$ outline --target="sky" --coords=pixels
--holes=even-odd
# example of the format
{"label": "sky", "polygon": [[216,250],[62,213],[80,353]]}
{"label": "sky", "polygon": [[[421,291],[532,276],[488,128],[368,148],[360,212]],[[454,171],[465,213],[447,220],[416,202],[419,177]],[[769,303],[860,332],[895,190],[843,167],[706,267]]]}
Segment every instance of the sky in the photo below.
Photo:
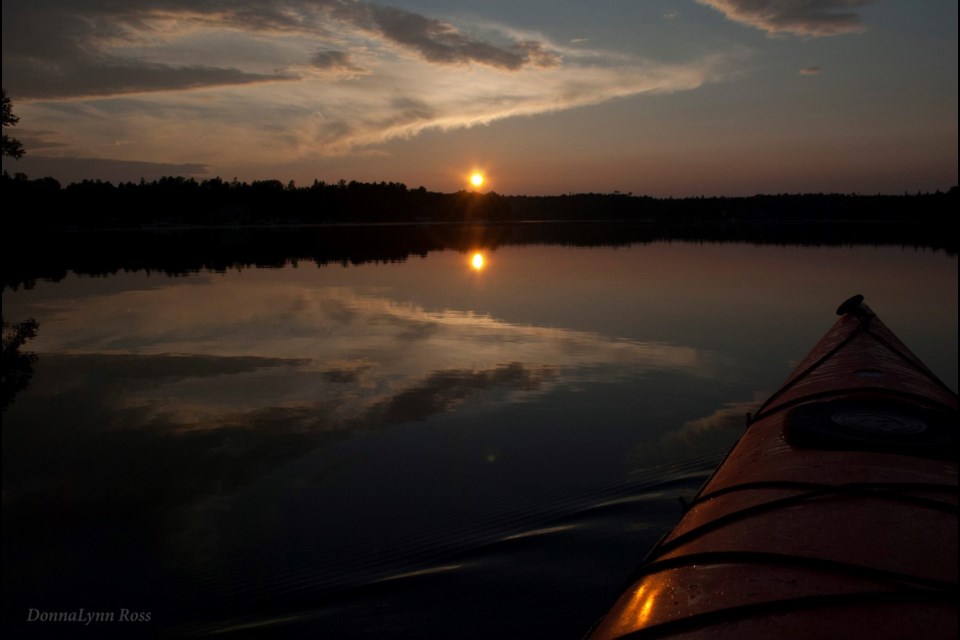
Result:
{"label": "sky", "polygon": [[243,180],[276,179],[305,186],[317,180],[395,181],[446,193],[468,188],[471,172],[484,172],[483,191],[535,195],[614,191],[663,197],[821,192],[888,193],[945,190],[957,183],[958,8],[955,0],[571,0],[489,0],[483,3],[447,0],[29,0],[2,4],[2,82],[21,122],[10,133],[22,141],[28,153],[19,162],[4,158],[4,170],[69,182],[87,178],[116,182],[172,175]]}

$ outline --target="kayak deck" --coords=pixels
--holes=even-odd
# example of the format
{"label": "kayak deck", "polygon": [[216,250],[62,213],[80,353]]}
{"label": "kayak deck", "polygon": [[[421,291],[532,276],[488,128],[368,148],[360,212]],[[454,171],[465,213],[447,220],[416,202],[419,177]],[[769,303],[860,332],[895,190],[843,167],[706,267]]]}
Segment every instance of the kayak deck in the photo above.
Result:
{"label": "kayak deck", "polygon": [[699,493],[678,525],[659,542],[632,578],[633,582],[594,631],[592,638],[637,637],[851,637],[957,637],[957,398],[861,303],[845,313],[760,410],[741,439]]}

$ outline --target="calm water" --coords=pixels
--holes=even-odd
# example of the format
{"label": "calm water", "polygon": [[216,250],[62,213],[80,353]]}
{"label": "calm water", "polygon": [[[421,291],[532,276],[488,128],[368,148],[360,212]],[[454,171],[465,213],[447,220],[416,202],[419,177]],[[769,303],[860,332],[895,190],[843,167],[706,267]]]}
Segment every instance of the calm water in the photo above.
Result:
{"label": "calm water", "polygon": [[[678,496],[691,496],[740,433],[745,413],[772,391],[832,323],[835,305],[853,293],[863,293],[874,310],[950,387],[957,389],[957,259],[939,252],[877,247],[820,248],[724,244],[653,243],[619,247],[506,246],[485,254],[483,269],[472,268],[469,254],[443,250],[397,263],[350,266],[305,264],[170,277],[134,272],[96,278],[68,274],[62,281],[2,294],[6,320],[38,319],[41,330],[29,347],[40,354],[31,384],[3,415],[3,627],[18,637],[182,635],[403,638],[580,637],[612,602],[642,555],[680,515]],[[113,612],[115,622],[29,622],[31,612],[79,612]]]}

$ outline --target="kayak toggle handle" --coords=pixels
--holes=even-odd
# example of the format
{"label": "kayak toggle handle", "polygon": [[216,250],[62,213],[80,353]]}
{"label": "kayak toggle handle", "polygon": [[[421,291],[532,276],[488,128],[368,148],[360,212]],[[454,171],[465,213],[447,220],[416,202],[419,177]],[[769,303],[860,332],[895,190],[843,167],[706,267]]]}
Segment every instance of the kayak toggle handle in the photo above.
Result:
{"label": "kayak toggle handle", "polygon": [[873,315],[869,308],[862,304],[864,300],[864,295],[858,294],[847,299],[837,308],[836,313],[837,315],[842,316],[851,313],[858,316]]}

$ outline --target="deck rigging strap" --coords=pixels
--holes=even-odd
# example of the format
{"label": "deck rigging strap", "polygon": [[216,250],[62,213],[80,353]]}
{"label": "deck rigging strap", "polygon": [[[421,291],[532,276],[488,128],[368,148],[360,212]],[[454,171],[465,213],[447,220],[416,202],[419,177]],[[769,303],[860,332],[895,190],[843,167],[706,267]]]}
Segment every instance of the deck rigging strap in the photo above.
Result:
{"label": "deck rigging strap", "polygon": [[862,317],[859,324],[845,338],[817,360],[787,382],[771,395],[761,406],[751,420],[751,425],[767,415],[767,409],[774,401],[796,385],[801,380],[805,378],[811,373],[852,341],[856,336],[865,331],[870,319],[875,316],[867,316],[866,322]]}
{"label": "deck rigging strap", "polygon": [[[714,519],[658,545],[649,553],[648,558],[655,558],[682,546],[710,532],[757,515],[783,509],[816,499],[840,495],[903,502],[919,507],[956,515],[959,507],[955,504],[922,498],[901,493],[870,488],[868,484],[862,485],[823,485],[809,491],[791,496],[775,499],[735,511]],[[699,496],[693,504],[702,501]]]}
{"label": "deck rigging strap", "polygon": [[[863,333],[869,334],[872,338],[892,352],[897,358],[907,363],[912,368],[920,372],[928,379],[952,395],[957,395],[925,365],[916,358],[905,353],[881,335],[871,330],[872,321],[876,316],[865,304],[854,310],[849,310],[845,313],[852,313],[857,316],[859,323],[847,336],[825,354],[792,378],[770,396],[750,419],[748,426],[769,415],[775,409],[779,411],[790,404],[772,407],[775,400],[794,387],[801,380],[807,377],[816,369],[850,343],[856,337]],[[865,313],[855,313],[865,309]],[[841,305],[838,314],[845,306]]]}
{"label": "deck rigging strap", "polygon": [[958,592],[958,582],[924,577],[911,574],[822,558],[772,552],[738,551],[714,551],[693,553],[651,562],[638,569],[631,584],[646,576],[674,569],[692,566],[740,564],[758,564],[770,566],[795,566],[851,576],[863,579],[893,583],[904,590],[939,591]]}
{"label": "deck rigging strap", "polygon": [[[953,495],[960,495],[960,489],[957,485],[938,483],[882,482],[856,482],[837,485],[806,481],[780,480],[746,482],[730,485],[703,495],[698,496],[686,505],[690,508],[708,500],[739,491],[763,489],[783,489],[812,490],[849,495],[882,495],[878,490],[920,493],[939,493]],[[943,503],[905,494],[898,494],[899,498],[919,504],[931,502],[947,505],[956,511],[958,505],[950,503]]]}

